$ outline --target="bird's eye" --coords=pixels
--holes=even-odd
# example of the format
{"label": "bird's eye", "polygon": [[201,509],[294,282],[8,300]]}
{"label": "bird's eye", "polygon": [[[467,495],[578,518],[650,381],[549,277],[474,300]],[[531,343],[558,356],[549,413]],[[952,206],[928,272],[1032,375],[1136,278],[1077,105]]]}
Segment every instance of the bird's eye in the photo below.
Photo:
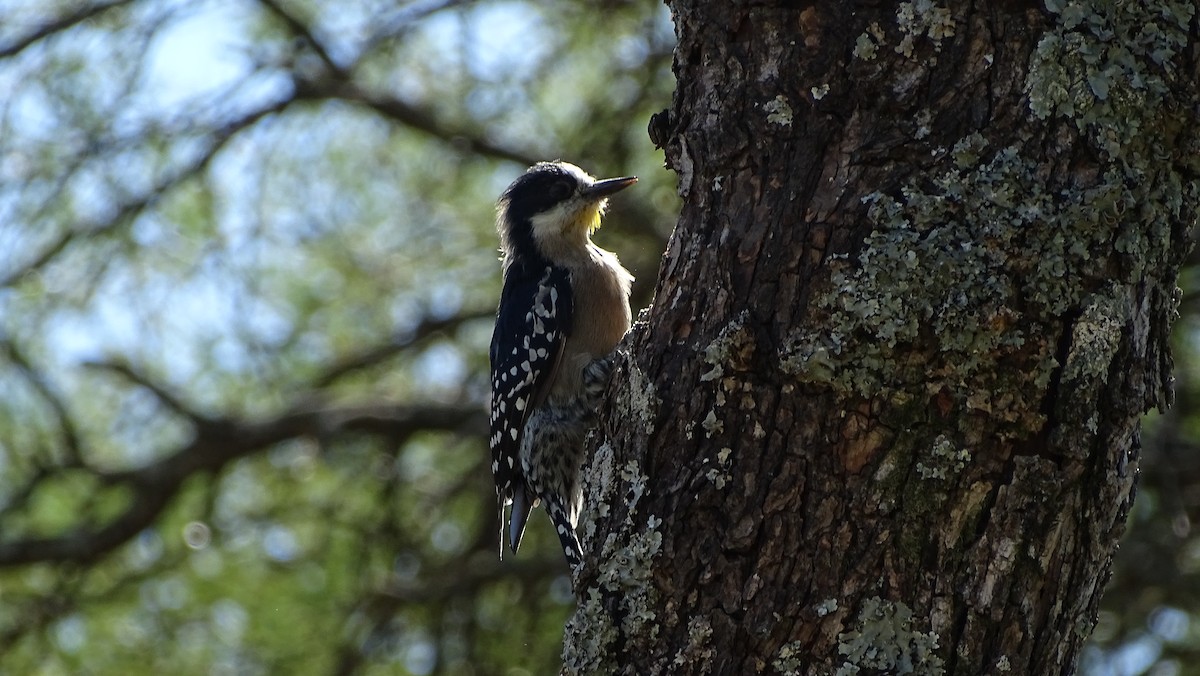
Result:
{"label": "bird's eye", "polygon": [[563,201],[570,197],[574,190],[574,186],[566,181],[556,181],[550,186],[548,194],[552,200],[556,202]]}

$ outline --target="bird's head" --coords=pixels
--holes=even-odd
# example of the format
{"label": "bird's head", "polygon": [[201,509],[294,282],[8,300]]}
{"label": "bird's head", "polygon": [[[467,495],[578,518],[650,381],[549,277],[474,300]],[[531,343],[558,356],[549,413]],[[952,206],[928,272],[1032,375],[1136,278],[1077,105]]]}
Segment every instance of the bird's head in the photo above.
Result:
{"label": "bird's head", "polygon": [[599,227],[608,197],[636,182],[637,177],[623,177],[598,180],[573,164],[556,161],[539,163],[531,167],[505,190],[498,203],[497,224],[504,250],[508,255],[536,245],[537,250],[566,245],[586,245],[589,235]]}

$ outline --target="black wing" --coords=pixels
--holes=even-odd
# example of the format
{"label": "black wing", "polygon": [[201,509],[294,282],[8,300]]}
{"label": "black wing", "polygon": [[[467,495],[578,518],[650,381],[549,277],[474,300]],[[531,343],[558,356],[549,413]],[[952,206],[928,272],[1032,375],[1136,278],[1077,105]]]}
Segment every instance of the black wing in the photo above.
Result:
{"label": "black wing", "polygon": [[492,467],[503,522],[503,506],[511,500],[513,504],[510,543],[515,552],[534,498],[525,494],[525,485],[518,456],[525,424],[531,410],[541,403],[557,369],[571,324],[573,305],[569,272],[562,268],[545,264],[531,264],[518,260],[508,265],[490,349],[491,379],[490,443]]}

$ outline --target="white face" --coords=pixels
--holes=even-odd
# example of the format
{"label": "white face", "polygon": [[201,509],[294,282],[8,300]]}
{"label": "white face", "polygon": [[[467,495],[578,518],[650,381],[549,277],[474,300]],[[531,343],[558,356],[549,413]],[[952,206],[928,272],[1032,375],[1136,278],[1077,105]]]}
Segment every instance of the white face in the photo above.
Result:
{"label": "white face", "polygon": [[563,237],[585,237],[598,227],[607,199],[596,202],[581,195],[581,191],[595,183],[595,178],[577,166],[565,162],[559,164],[576,179],[576,189],[572,196],[545,212],[538,214],[531,219],[534,236],[540,243]]}

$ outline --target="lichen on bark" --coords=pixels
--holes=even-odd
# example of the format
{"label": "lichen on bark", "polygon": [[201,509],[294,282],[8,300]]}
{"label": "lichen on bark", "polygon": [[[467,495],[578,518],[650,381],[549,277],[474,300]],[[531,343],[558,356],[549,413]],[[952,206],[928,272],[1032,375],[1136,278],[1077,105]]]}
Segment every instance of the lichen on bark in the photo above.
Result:
{"label": "lichen on bark", "polygon": [[[1056,345],[1044,339],[1061,331],[1064,316],[1086,311],[1092,326],[1128,321],[1132,310],[1102,301],[1106,294],[1122,295],[1121,285],[1140,284],[1151,272],[1177,267],[1178,230],[1194,217],[1200,188],[1179,171],[1198,142],[1187,106],[1168,105],[1171,79],[1187,76],[1172,69],[1169,58],[1186,44],[1194,8],[1186,3],[1050,3],[1046,4],[1059,20],[1038,43],[1026,80],[1031,118],[1060,120],[1094,148],[1102,160],[1091,168],[1058,174],[1037,136],[996,148],[979,132],[969,134],[941,153],[934,169],[917,174],[895,193],[874,192],[863,199],[873,231],[856,254],[833,255],[828,283],[814,303],[814,320],[795,333],[782,355],[783,368],[805,381],[828,384],[847,394],[863,397],[946,392],[965,407],[1014,422],[1017,437],[1042,427],[1041,397],[1059,364]],[[1102,379],[1115,349],[1072,351],[1069,374]],[[1002,401],[971,398],[978,391],[1011,394]],[[1163,293],[1174,296],[1174,274],[1167,274]],[[1180,165],[1162,161],[1164,156],[1177,157]],[[895,358],[917,352],[924,359]]]}

